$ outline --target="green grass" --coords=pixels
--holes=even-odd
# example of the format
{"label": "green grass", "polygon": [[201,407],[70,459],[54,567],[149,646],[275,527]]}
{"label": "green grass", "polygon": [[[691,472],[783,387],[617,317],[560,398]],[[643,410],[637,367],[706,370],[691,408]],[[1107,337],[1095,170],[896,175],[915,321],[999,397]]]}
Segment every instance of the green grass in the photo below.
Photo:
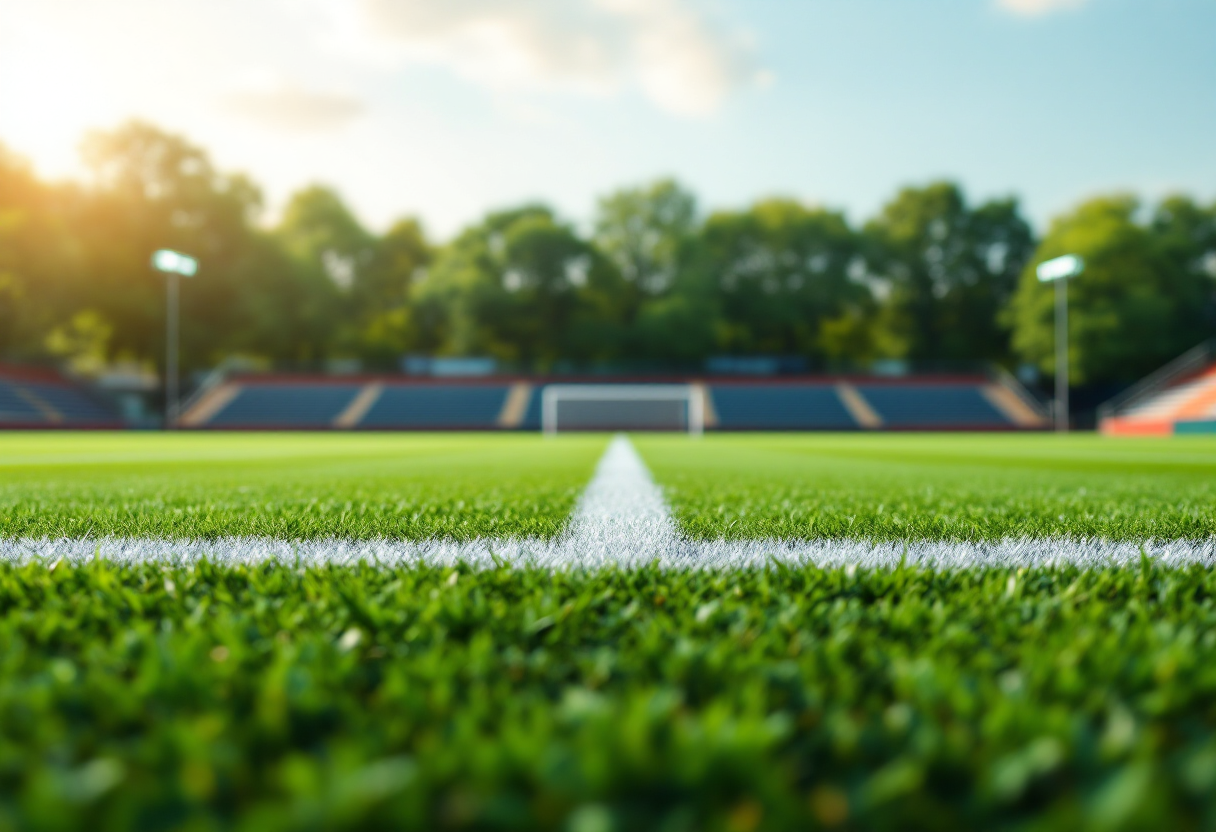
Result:
{"label": "green grass", "polygon": [[1216,820],[1216,574],[1206,569],[955,571],[774,569],[734,573],[413,569],[94,565],[0,567],[0,830],[210,830],[483,829],[594,831],[631,830],[754,832],[796,829],[950,830],[1213,829]]}
{"label": "green grass", "polygon": [[[456,830],[763,832],[792,829],[1057,831],[1216,829],[1216,571],[1200,567],[1164,570],[1147,561],[1130,569],[873,570],[797,568],[733,571],[468,569],[343,567],[0,564],[0,830]],[[240,434],[0,434],[0,536],[400,538],[551,535],[561,528],[605,447],[605,437]],[[769,435],[635,438],[689,534],[699,537],[865,537],[877,539],[981,539],[1017,535],[1202,538],[1216,534],[1216,441],[1132,441],[1053,436]]]}
{"label": "green grass", "polygon": [[535,435],[409,434],[60,434],[0,433],[0,537],[98,537],[103,536],[201,538],[246,535],[285,538],[396,539],[551,536],[561,528],[606,445],[603,436],[571,436],[548,442]]}
{"label": "green grass", "polygon": [[695,538],[861,538],[879,540],[983,540],[1014,536],[1098,537],[1115,540],[1206,539],[1216,535],[1216,440],[1206,437],[1159,440],[1110,439],[1097,436],[1011,435],[896,435],[769,434],[763,435],[713,435],[695,443],[684,437],[645,436],[634,441],[664,490],[684,531]]}

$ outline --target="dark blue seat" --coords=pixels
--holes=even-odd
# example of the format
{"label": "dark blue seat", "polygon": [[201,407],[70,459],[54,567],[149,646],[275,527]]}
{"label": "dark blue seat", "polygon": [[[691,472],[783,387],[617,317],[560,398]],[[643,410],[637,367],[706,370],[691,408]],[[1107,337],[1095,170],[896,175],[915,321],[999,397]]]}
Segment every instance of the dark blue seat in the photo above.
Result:
{"label": "dark blue seat", "polygon": [[533,387],[529,395],[529,400],[525,410],[523,418],[519,429],[537,431],[542,429],[542,395],[543,385],[538,385]]}
{"label": "dark blue seat", "polygon": [[834,385],[819,384],[760,385],[756,384],[713,384],[710,389],[713,405],[718,417],[718,427],[727,430],[845,430],[858,428],[857,424],[840,400]]}
{"label": "dark blue seat", "polygon": [[494,429],[510,388],[504,385],[468,386],[433,384],[386,385],[378,398],[359,423],[360,428],[442,429],[446,428],[469,429]]}
{"label": "dark blue seat", "polygon": [[65,424],[106,424],[120,421],[115,413],[109,408],[80,389],[63,384],[56,384],[36,382],[20,382],[21,387],[31,392],[62,415]]}
{"label": "dark blue seat", "polygon": [[246,383],[232,400],[208,421],[208,427],[305,427],[328,428],[357,395],[362,386],[357,384],[268,384]]}
{"label": "dark blue seat", "polygon": [[18,394],[16,386],[5,380],[0,380],[0,423],[29,424],[43,423],[48,421],[40,411]]}
{"label": "dark blue seat", "polygon": [[858,384],[857,389],[883,421],[883,426],[898,428],[1000,427],[1011,426],[1010,421],[983,396],[980,384]]}

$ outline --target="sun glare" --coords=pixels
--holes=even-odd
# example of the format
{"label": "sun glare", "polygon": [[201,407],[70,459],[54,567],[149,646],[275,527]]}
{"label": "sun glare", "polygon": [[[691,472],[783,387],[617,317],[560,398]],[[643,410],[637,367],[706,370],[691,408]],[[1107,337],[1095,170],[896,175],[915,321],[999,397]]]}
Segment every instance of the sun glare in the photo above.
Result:
{"label": "sun glare", "polygon": [[0,53],[0,135],[10,147],[30,159],[43,174],[61,176],[79,170],[78,148],[82,135],[89,129],[112,120],[106,92],[98,76],[98,71],[71,42],[47,33],[25,32],[18,43]]}

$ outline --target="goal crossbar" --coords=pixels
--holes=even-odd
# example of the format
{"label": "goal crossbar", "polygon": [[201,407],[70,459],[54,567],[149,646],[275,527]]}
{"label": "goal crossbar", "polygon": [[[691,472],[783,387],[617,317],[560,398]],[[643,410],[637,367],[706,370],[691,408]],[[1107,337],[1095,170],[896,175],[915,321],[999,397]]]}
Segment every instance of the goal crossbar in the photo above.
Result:
{"label": "goal crossbar", "polygon": [[703,395],[699,386],[691,384],[555,384],[545,386],[542,391],[542,425],[544,433],[551,436],[558,432],[558,406],[561,401],[603,401],[608,402],[631,401],[687,401],[687,416],[688,432],[696,437],[704,432],[705,412]]}

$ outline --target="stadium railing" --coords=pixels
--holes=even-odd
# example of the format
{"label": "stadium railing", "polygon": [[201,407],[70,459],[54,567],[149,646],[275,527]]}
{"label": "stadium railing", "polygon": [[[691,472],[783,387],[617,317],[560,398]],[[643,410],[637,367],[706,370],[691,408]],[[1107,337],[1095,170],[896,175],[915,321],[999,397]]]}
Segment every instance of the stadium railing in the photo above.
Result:
{"label": "stadium railing", "polygon": [[1199,344],[1098,407],[1098,417],[1100,422],[1115,417],[1144,402],[1187,377],[1200,371],[1216,362],[1216,337]]}

